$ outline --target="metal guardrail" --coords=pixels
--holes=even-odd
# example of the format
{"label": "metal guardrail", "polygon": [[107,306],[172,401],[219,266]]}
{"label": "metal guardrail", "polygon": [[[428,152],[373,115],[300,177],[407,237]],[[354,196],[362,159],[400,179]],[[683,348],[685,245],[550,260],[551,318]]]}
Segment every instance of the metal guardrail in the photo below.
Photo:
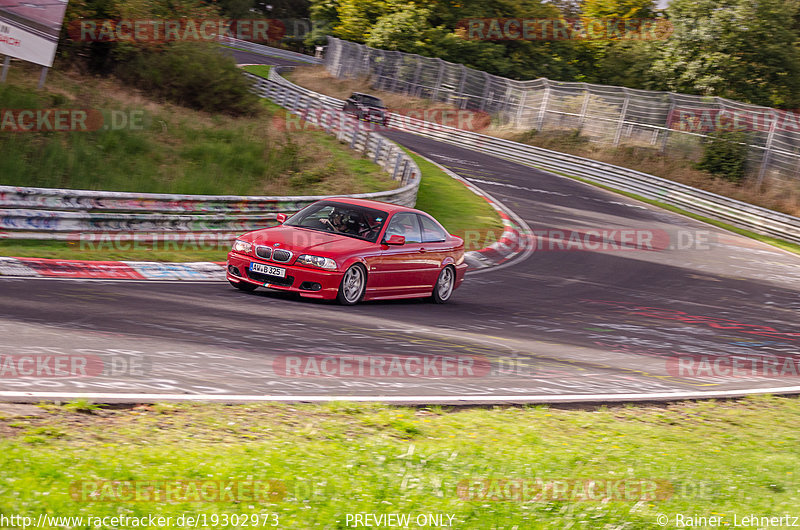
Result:
{"label": "metal guardrail", "polygon": [[[670,205],[761,234],[800,244],[800,218],[774,211],[630,169],[481,134],[408,117],[403,117],[398,126],[390,120],[390,126],[402,130],[447,143],[469,148],[526,165],[585,179],[589,181]],[[316,93],[292,83],[280,75],[284,68],[270,69],[269,80],[280,87],[271,89],[280,102],[300,113],[313,114],[310,110],[318,106],[339,115],[344,101]]]}
{"label": "metal guardrail", "polygon": [[308,64],[322,64],[322,59],[307,55],[277,48],[270,47],[243,40],[225,36],[220,36],[219,42],[224,45],[260,54]]}

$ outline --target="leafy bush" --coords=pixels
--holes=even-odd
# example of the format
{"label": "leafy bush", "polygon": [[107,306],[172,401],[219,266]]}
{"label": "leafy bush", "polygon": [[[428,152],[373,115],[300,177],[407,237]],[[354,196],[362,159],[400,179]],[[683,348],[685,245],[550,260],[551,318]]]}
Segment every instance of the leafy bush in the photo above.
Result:
{"label": "leafy bush", "polygon": [[748,138],[746,133],[742,131],[716,131],[705,140],[703,157],[697,165],[698,169],[704,170],[730,181],[738,183],[744,180],[748,149]]}
{"label": "leafy bush", "polygon": [[118,76],[149,93],[180,105],[209,112],[220,112],[236,116],[256,114],[258,107],[258,98],[249,91],[250,82],[244,77],[231,58],[221,53],[220,48],[214,44],[191,42],[178,42],[167,45],[162,49],[140,50],[118,67]]}

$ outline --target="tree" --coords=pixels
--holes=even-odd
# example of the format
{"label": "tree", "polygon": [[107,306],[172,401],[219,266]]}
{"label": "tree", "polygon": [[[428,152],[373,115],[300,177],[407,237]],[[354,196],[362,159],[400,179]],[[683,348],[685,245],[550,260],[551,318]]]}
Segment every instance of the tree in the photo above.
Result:
{"label": "tree", "polygon": [[665,88],[676,91],[707,95],[716,95],[767,106],[793,108],[800,104],[800,52],[797,45],[798,37],[797,25],[798,0],[674,0],[666,10],[674,28],[674,34],[659,48],[652,72]]}
{"label": "tree", "polygon": [[582,15],[586,17],[595,18],[619,18],[624,19],[647,18],[654,18],[656,9],[654,0],[584,0],[581,7]]}

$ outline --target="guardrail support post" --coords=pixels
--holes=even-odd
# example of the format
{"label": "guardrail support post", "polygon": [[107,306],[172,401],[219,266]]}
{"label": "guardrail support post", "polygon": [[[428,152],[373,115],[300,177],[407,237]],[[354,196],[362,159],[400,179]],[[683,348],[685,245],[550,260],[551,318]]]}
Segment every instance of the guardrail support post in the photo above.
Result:
{"label": "guardrail support post", "polygon": [[378,164],[379,162],[381,150],[383,146],[383,139],[381,136],[378,140],[377,145],[375,151],[374,159],[374,163]]}
{"label": "guardrail support post", "polygon": [[398,173],[402,159],[402,152],[398,152],[397,154],[392,177],[393,177],[394,180],[397,180]]}
{"label": "guardrail support post", "polygon": [[357,121],[354,130],[353,128],[353,133],[352,138],[350,144],[350,148],[354,150],[356,145],[359,133],[359,124]]}

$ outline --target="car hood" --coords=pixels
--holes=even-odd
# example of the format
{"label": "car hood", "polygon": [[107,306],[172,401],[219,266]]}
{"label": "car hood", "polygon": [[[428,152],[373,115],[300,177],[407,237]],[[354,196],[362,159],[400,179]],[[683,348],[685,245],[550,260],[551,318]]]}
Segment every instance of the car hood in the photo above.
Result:
{"label": "car hood", "polygon": [[348,253],[366,249],[374,246],[374,243],[338,234],[288,226],[276,226],[248,233],[239,238],[257,245],[263,245],[290,250],[295,254],[310,253],[316,253],[326,256],[332,254]]}

